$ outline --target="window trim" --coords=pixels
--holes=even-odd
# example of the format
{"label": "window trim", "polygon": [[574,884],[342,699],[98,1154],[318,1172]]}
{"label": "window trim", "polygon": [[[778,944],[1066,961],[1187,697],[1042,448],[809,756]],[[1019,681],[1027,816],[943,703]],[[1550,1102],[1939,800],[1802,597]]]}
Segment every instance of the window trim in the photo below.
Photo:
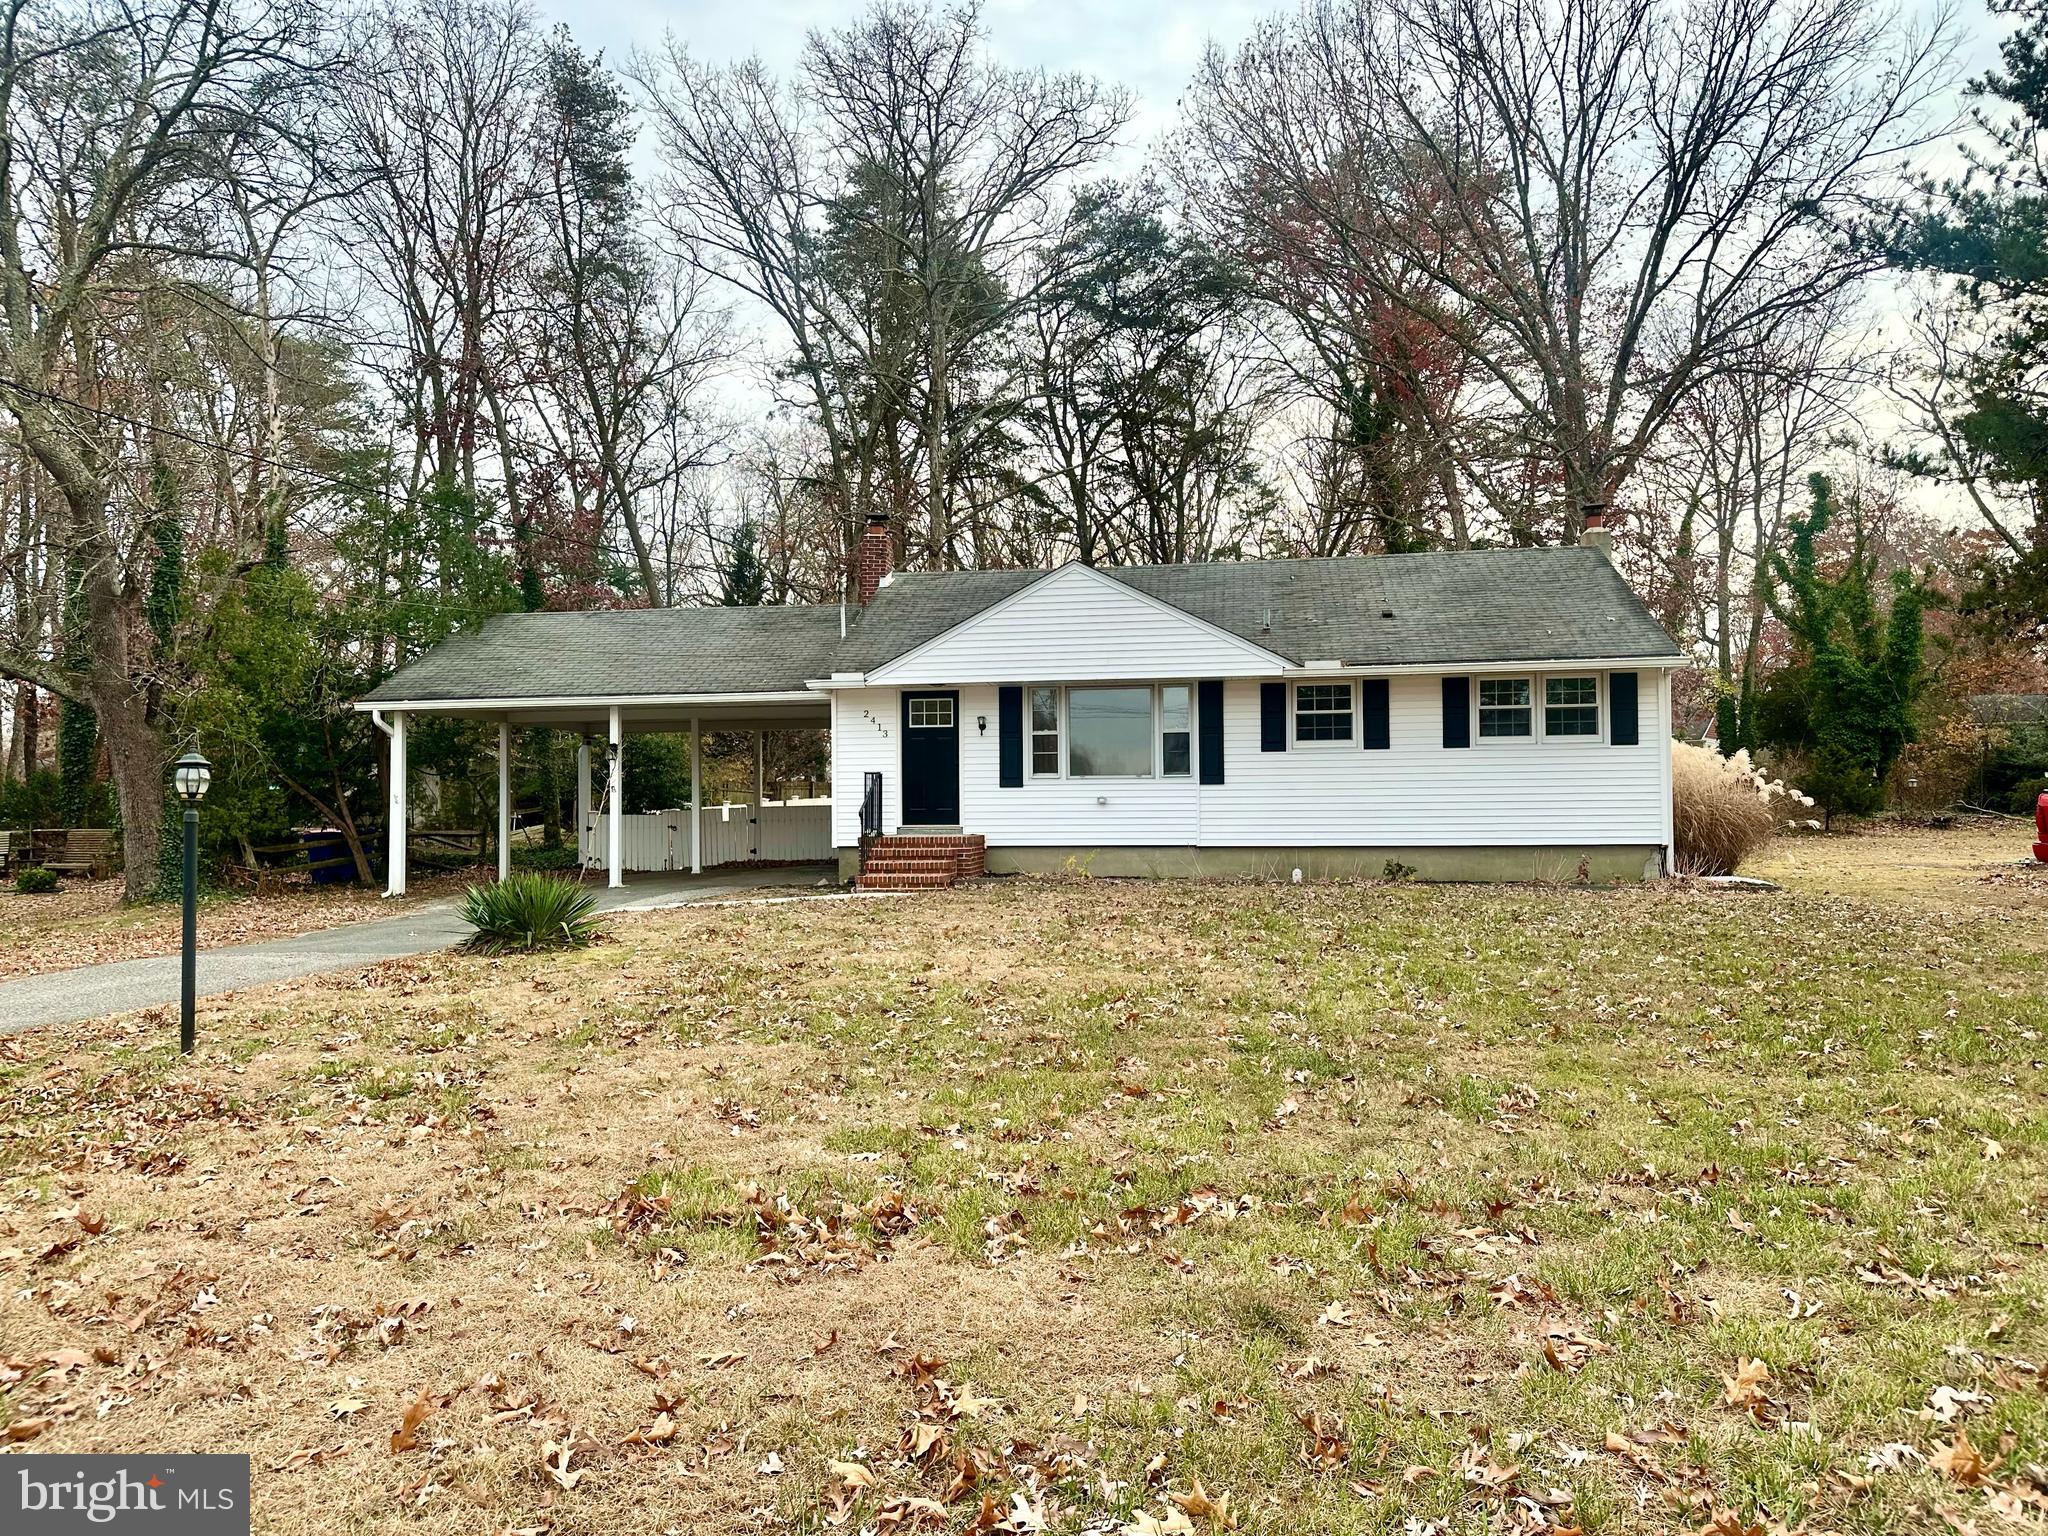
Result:
{"label": "window trim", "polygon": [[[958,728],[958,705],[955,697],[939,694],[913,694],[906,702],[905,729],[948,730]],[[943,721],[919,721],[916,716],[921,706],[929,707],[943,705],[946,717]]]}
{"label": "window trim", "polygon": [[[1070,782],[1081,785],[1104,784],[1142,784],[1193,785],[1198,780],[1199,692],[1193,680],[1167,679],[1155,681],[1108,681],[1062,684],[1034,683],[1022,685],[1024,695],[1026,782]],[[1072,739],[1070,696],[1075,689],[1147,688],[1151,698],[1151,768],[1145,774],[1075,775],[1071,765]],[[1188,694],[1189,765],[1186,772],[1169,774],[1164,771],[1163,688],[1186,687]],[[1032,730],[1032,695],[1043,689],[1054,692],[1058,722],[1058,771],[1042,772],[1036,769],[1033,738],[1042,733]]]}
{"label": "window trim", "polygon": [[[1542,696],[1539,706],[1539,727],[1542,739],[1563,745],[1604,744],[1608,731],[1608,713],[1605,697],[1605,674],[1598,672],[1572,672],[1545,673],[1540,680]],[[1548,687],[1552,681],[1591,681],[1593,688],[1594,731],[1588,733],[1553,733],[1549,727]],[[1558,708],[1583,709],[1584,705],[1562,705]]]}
{"label": "window trim", "polygon": [[[1319,751],[1329,749],[1357,749],[1361,724],[1361,711],[1357,681],[1351,678],[1324,678],[1299,681],[1292,683],[1288,699],[1288,743],[1291,750]],[[1349,729],[1345,736],[1334,738],[1303,738],[1300,733],[1300,691],[1308,687],[1342,687],[1349,699],[1348,711]],[[1314,714],[1334,715],[1337,711],[1310,711]]]}
{"label": "window trim", "polygon": [[[1197,731],[1196,720],[1198,705],[1194,682],[1161,682],[1153,684],[1154,723],[1153,736],[1156,776],[1162,782],[1185,780],[1192,781],[1196,776]],[[1167,733],[1164,694],[1170,688],[1178,688],[1184,693],[1186,701],[1186,722],[1184,727],[1176,728],[1176,733],[1186,736],[1186,767],[1178,772],[1169,772],[1166,766],[1166,747],[1164,738]]]}
{"label": "window trim", "polygon": [[[1036,684],[1024,686],[1026,779],[1057,781],[1065,776],[1067,729],[1065,689],[1057,685]],[[1035,695],[1043,690],[1053,694],[1053,736],[1055,764],[1052,770],[1042,771],[1037,767],[1037,739],[1046,733],[1036,728]]]}
{"label": "window trim", "polygon": [[[1543,672],[1486,674],[1474,677],[1469,696],[1470,737],[1473,748],[1513,750],[1538,745],[1562,747],[1601,746],[1607,743],[1611,725],[1606,693],[1607,671],[1573,669]],[[1480,698],[1484,681],[1526,681],[1530,687],[1531,733],[1526,736],[1483,736],[1480,731]],[[1546,686],[1551,679],[1593,679],[1598,730],[1591,734],[1551,734],[1547,728]]]}

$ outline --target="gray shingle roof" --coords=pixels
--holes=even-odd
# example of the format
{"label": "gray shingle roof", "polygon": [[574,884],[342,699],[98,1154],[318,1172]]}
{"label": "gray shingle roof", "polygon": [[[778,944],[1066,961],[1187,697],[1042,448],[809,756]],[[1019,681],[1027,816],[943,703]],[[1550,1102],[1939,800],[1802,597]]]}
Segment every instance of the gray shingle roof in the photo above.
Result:
{"label": "gray shingle roof", "polygon": [[859,613],[846,641],[837,651],[834,670],[855,673],[870,671],[932,639],[1046,576],[1040,569],[1007,571],[905,572],[894,574]]}
{"label": "gray shingle roof", "polygon": [[1487,662],[1676,657],[1677,646],[1600,551],[1582,547],[1545,547],[1378,556],[1105,569],[1107,575],[1298,663],[1332,660],[1359,666],[1401,666]]}
{"label": "gray shingle roof", "polygon": [[366,696],[364,703],[477,699],[657,696],[793,691],[830,672],[832,651],[839,643],[840,609],[835,606],[715,607],[503,614],[489,619],[479,630],[449,639],[399,671]]}
{"label": "gray shingle roof", "polygon": [[[1298,663],[1330,661],[1359,666],[1420,666],[1494,662],[1678,657],[1678,648],[1606,559],[1588,548],[1539,548],[1340,558],[1105,568],[1103,574]],[[800,689],[808,679],[870,671],[936,637],[1043,577],[1041,571],[899,573],[864,610],[854,610],[842,641],[838,606],[631,610],[503,615],[441,645],[381,684],[364,702],[776,692]]]}

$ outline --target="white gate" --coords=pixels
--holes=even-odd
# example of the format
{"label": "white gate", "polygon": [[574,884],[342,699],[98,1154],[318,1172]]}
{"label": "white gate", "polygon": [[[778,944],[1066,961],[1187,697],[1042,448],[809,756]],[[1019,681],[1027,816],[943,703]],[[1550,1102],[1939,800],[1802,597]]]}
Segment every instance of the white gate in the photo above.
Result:
{"label": "white gate", "polygon": [[[832,855],[829,801],[763,805],[757,823],[753,807],[741,801],[705,806],[702,811],[702,865],[706,868],[756,859],[780,861],[828,861]],[[621,816],[623,868],[637,872],[689,871],[690,866],[691,813],[686,809]],[[582,858],[587,865],[602,868],[608,865],[608,817],[593,812],[582,838]]]}

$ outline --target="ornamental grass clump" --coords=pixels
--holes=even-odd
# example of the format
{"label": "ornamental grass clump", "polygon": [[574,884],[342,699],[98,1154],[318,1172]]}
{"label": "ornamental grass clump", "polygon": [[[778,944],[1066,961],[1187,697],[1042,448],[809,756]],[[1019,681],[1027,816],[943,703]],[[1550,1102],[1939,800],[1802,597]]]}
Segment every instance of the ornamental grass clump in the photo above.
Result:
{"label": "ornamental grass clump", "polygon": [[582,947],[592,942],[597,932],[594,916],[597,895],[573,882],[539,873],[515,872],[500,882],[470,887],[464,893],[460,916],[477,931],[465,942],[466,949],[487,954],[502,954],[554,948]]}
{"label": "ornamental grass clump", "polygon": [[1725,758],[1713,748],[1673,742],[1673,807],[1677,873],[1700,875],[1734,874],[1740,863],[1767,843],[1780,826],[1784,803],[1811,806],[1813,800],[1772,779],[1751,762],[1746,751]]}

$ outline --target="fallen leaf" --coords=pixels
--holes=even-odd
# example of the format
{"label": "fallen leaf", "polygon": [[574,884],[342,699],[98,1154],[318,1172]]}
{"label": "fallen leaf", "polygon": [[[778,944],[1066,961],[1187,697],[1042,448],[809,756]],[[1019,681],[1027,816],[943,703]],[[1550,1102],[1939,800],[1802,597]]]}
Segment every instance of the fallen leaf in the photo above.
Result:
{"label": "fallen leaf", "polygon": [[441,1406],[432,1394],[423,1392],[406,1410],[400,1428],[390,1436],[390,1450],[394,1454],[412,1450],[418,1446],[417,1429]]}
{"label": "fallen leaf", "polygon": [[1229,1509],[1229,1492],[1212,1495],[1205,1489],[1200,1479],[1196,1477],[1189,1492],[1183,1493],[1168,1492],[1167,1498],[1190,1517],[1207,1519],[1214,1529],[1234,1530],[1238,1522]]}

